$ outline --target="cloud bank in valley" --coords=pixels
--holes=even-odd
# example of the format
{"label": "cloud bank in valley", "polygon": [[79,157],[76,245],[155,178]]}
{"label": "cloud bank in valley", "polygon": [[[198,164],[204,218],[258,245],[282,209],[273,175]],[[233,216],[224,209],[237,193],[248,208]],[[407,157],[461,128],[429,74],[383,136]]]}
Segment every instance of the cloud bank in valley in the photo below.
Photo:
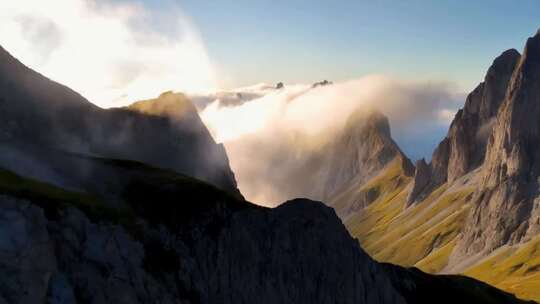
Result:
{"label": "cloud bank in valley", "polygon": [[215,73],[200,36],[190,21],[173,2],[167,2],[168,8],[158,13],[136,4],[118,1],[100,0],[60,0],[48,1],[19,0],[15,1],[0,1],[0,44],[27,65],[45,75],[74,89],[93,102],[103,107],[120,106],[137,100],[155,97],[167,90],[202,91],[214,89],[216,85]]}
{"label": "cloud bank in valley", "polygon": [[[237,104],[229,100],[225,104],[219,99],[207,104],[201,112],[202,119],[210,129],[216,140],[225,144],[230,160],[241,190],[247,198],[255,202],[273,205],[289,198],[284,188],[294,182],[292,176],[298,177],[299,172],[309,157],[321,147],[328,143],[340,132],[351,113],[358,109],[378,109],[389,117],[394,137],[412,159],[429,155],[432,149],[443,136],[454,113],[461,103],[461,96],[456,94],[453,86],[447,83],[425,83],[411,82],[381,75],[373,75],[358,79],[314,88],[310,85],[288,85],[283,89],[264,90],[259,92],[261,97],[245,101],[238,99]],[[408,144],[414,137],[416,141]]]}

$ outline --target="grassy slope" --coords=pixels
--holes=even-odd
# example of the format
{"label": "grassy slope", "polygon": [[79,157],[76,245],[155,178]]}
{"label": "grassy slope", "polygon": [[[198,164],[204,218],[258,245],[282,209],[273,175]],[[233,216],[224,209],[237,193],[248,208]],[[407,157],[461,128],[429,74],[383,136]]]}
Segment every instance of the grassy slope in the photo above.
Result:
{"label": "grassy slope", "polygon": [[131,215],[128,210],[116,210],[108,206],[106,202],[95,196],[84,193],[66,190],[43,182],[20,176],[12,172],[0,168],[0,194],[8,195],[22,199],[30,200],[42,207],[48,216],[53,216],[60,210],[69,206],[73,206],[78,208],[87,214],[93,220],[102,219],[117,222],[122,222],[130,219]]}
{"label": "grassy slope", "polygon": [[[0,193],[19,198],[29,200],[43,208],[48,217],[53,217],[64,208],[71,206],[78,208],[89,216],[93,221],[108,221],[128,225],[132,225],[136,215],[146,219],[151,224],[163,224],[176,228],[187,224],[191,221],[207,216],[209,212],[228,212],[245,208],[255,208],[252,204],[240,199],[209,184],[172,171],[155,168],[138,162],[109,159],[95,158],[77,155],[65,154],[66,158],[86,160],[96,168],[106,168],[107,176],[101,183],[110,183],[114,180],[124,180],[124,185],[118,188],[108,188],[109,193],[94,192],[90,187],[88,193],[69,191],[43,182],[20,176],[12,172],[0,168]],[[123,201],[122,207],[112,207],[119,204],[110,204],[108,200],[116,200]]]}
{"label": "grassy slope", "polygon": [[[404,176],[398,164],[392,164],[386,170],[362,187],[349,189],[334,200],[334,208],[347,208],[347,202],[354,201],[355,196],[368,191],[377,191],[379,195],[376,200],[363,210],[348,216],[344,222],[351,234],[359,240],[363,248],[378,261],[387,262],[404,266],[413,266],[429,273],[438,273],[447,265],[449,256],[454,248],[470,207],[468,203],[474,190],[472,187],[451,188],[444,184],[422,201],[406,209],[405,205],[410,179]],[[540,301],[540,236],[518,248],[502,248],[499,252],[467,270],[464,274],[480,280],[517,295],[522,298]]]}
{"label": "grassy slope", "polygon": [[516,294],[525,299],[531,299],[536,301],[540,301],[540,236],[539,236],[520,246],[510,247],[503,247],[487,258],[465,271],[465,274],[471,276],[500,288]]}
{"label": "grassy slope", "polygon": [[[381,195],[365,209],[346,219],[345,223],[352,235],[358,238],[366,251],[378,260],[406,266],[417,266],[426,271],[437,272],[445,266],[456,237],[460,231],[468,211],[467,201],[473,189],[462,189],[458,191],[448,191],[444,185],[435,191],[423,201],[406,209],[405,202],[408,191],[407,186],[410,179],[404,176],[398,163],[394,163],[381,174],[365,185],[361,187],[357,193],[364,191],[377,191]],[[345,199],[341,196],[336,207],[343,208]]]}

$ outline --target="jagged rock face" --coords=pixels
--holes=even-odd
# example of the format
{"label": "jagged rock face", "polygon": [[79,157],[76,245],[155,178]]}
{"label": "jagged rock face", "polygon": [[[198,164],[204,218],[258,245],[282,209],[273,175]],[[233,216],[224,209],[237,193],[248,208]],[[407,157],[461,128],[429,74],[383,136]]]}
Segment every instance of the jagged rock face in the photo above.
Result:
{"label": "jagged rock face", "polygon": [[410,205],[418,199],[422,199],[418,197],[425,189],[431,182],[431,170],[429,166],[423,158],[417,161],[415,167],[415,172],[411,191],[408,196],[407,200],[407,204]]}
{"label": "jagged rock face", "polygon": [[333,142],[329,145],[329,150],[325,153],[330,157],[323,170],[323,190],[322,197],[325,199],[332,197],[341,190],[353,183],[360,186],[377,173],[387,165],[397,158],[401,161],[403,169],[406,174],[412,174],[414,169],[410,161],[400,149],[391,137],[390,126],[387,117],[377,111],[365,112],[360,111],[351,115],[346,124],[344,130],[337,140]]}
{"label": "jagged rock face", "polygon": [[518,242],[540,232],[539,222],[538,179],[540,172],[540,122],[538,118],[540,114],[540,32],[534,37],[528,39],[524,53],[515,70],[508,88],[505,99],[497,116],[492,136],[490,137],[483,169],[483,185],[476,205],[469,218],[460,246],[462,252],[477,252],[494,249],[504,244]]}
{"label": "jagged rock face", "polygon": [[464,108],[458,111],[451,125],[445,142],[441,142],[441,148],[435,151],[433,158],[434,162],[432,166],[436,174],[438,182],[453,181],[481,165],[484,159],[486,144],[490,134],[494,118],[503,100],[513,71],[520,57],[516,50],[512,49],[504,52],[496,58],[486,74],[484,82],[480,83],[468,96]]}
{"label": "jagged rock face", "polygon": [[439,185],[443,183],[447,180],[448,170],[448,164],[450,152],[450,140],[446,136],[439,144],[435,150],[432,156],[432,160],[430,165],[432,172],[433,183],[436,185]]}
{"label": "jagged rock face", "polygon": [[[430,165],[432,180],[429,186],[423,186],[425,193],[420,192],[409,195],[409,202],[414,201],[418,195],[423,195],[446,182],[451,182],[480,166],[484,161],[488,139],[491,134],[496,115],[503,100],[514,69],[520,59],[520,55],[516,50],[512,49],[504,52],[494,60],[485,77],[484,82],[480,83],[467,97],[464,108],[457,112],[451,124],[447,135],[439,144],[433,153]],[[420,188],[413,184],[413,189]]]}
{"label": "jagged rock face", "polygon": [[[223,145],[217,145],[200,119],[196,110],[184,96],[179,94],[165,94],[156,100],[137,104],[128,109],[100,109],[72,90],[50,80],[26,67],[0,47],[0,143],[9,145],[13,143],[27,143],[61,150],[107,157],[142,161],[158,167],[167,168],[211,182],[222,188],[239,194]],[[174,118],[162,116],[160,111],[171,111],[177,114]]]}
{"label": "jagged rock face", "polygon": [[287,203],[274,210],[252,209],[235,214],[225,226],[217,230],[215,235],[193,231],[189,242],[176,236],[173,231],[148,226],[138,238],[121,226],[103,223],[93,223],[77,209],[68,209],[55,219],[48,219],[42,210],[28,202],[0,195],[0,264],[1,274],[0,299],[5,303],[216,303],[406,303],[392,285],[385,272],[359,248],[358,243],[350,237],[331,209],[319,203],[300,201]]}

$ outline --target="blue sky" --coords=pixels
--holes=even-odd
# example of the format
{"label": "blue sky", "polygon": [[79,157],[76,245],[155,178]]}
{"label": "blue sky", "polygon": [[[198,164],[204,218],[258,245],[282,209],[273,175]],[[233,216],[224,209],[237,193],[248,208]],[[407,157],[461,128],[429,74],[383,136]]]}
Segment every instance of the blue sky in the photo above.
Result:
{"label": "blue sky", "polygon": [[[279,1],[180,1],[175,1],[192,20],[201,32],[211,58],[225,76],[227,86],[237,86],[263,82],[303,82],[323,79],[338,80],[349,79],[371,73],[385,73],[412,79],[446,81],[454,82],[460,90],[469,91],[480,81],[492,60],[502,51],[509,48],[521,49],[527,37],[531,36],[540,26],[540,1],[534,0],[516,1],[422,1],[418,0],[402,1]],[[146,5],[155,9],[163,9],[162,2],[144,0]]]}

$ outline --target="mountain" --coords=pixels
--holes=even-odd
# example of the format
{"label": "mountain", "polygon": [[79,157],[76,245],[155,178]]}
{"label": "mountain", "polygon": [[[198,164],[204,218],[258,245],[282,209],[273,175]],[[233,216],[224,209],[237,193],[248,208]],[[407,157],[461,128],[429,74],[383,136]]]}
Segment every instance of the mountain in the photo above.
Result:
{"label": "mountain", "polygon": [[[369,257],[342,224],[334,211],[322,203],[304,199],[291,200],[271,210],[246,202],[236,189],[223,148],[214,143],[189,101],[181,94],[166,93],[153,100],[142,101],[123,109],[101,110],[76,93],[30,70],[3,51],[0,57],[1,114],[0,180],[0,303],[11,303],[343,303],[525,303],[513,296],[478,281],[460,276],[433,276],[416,269],[378,263]],[[336,159],[330,163],[345,183],[363,181],[386,172],[410,172],[410,164],[392,140],[387,119],[378,113],[356,121],[354,116],[336,147],[351,157],[352,164],[365,167],[365,174]],[[356,150],[354,144],[364,142],[371,144]],[[215,186],[192,176],[214,182]],[[331,183],[330,191],[340,189]]]}
{"label": "mountain", "polygon": [[0,266],[1,271],[0,299],[6,303],[157,303],[302,303],[325,302],[350,303],[454,303],[458,301],[472,301],[476,303],[525,303],[510,295],[474,280],[457,276],[435,277],[417,270],[379,264],[370,258],[350,236],[333,211],[321,203],[302,199],[287,202],[274,209],[262,208],[241,200],[210,185],[173,172],[154,168],[136,162],[72,156],[77,159],[92,162],[115,173],[106,175],[111,180],[121,180],[123,191],[109,193],[124,204],[119,206],[92,194],[73,192],[20,176],[5,170],[0,170]]}
{"label": "mountain", "polygon": [[540,209],[538,204],[539,192],[538,178],[540,174],[540,124],[538,120],[540,112],[540,31],[533,37],[528,39],[524,52],[513,74],[504,100],[498,113],[488,145],[482,175],[481,189],[478,194],[478,199],[472,212],[458,248],[466,254],[472,254],[484,251],[490,251],[504,244],[513,244],[528,240],[540,233]]}
{"label": "mountain", "polygon": [[[528,299],[540,300],[540,253],[537,249],[540,243],[538,165],[540,127],[537,120],[540,101],[540,32],[528,39],[522,56],[514,49],[504,52],[494,60],[483,81],[468,95],[463,109],[459,110],[451,124],[448,133],[435,150],[430,163],[420,159],[416,164],[414,176],[408,179],[397,166],[390,170],[383,170],[377,176],[362,183],[355,195],[346,194],[346,201],[331,205],[339,210],[340,206],[364,200],[366,196],[371,196],[371,203],[345,216],[338,212],[351,234],[358,238],[363,248],[378,261],[394,263],[404,266],[414,266],[431,273],[464,273]],[[328,202],[335,202],[344,192],[330,198]]]}
{"label": "mountain", "polygon": [[414,171],[414,167],[392,138],[388,118],[378,111],[359,111],[352,114],[349,118],[342,133],[329,146],[325,152],[328,156],[324,163],[322,179],[323,183],[320,187],[323,191],[322,198],[330,204],[343,219],[369,205],[381,195],[381,189],[375,189],[371,191],[364,191],[362,186],[376,180],[378,176],[393,170],[398,171],[400,176],[393,182],[403,183],[410,178]]}
{"label": "mountain", "polygon": [[352,184],[362,184],[374,176],[381,170],[394,160],[397,159],[402,163],[403,170],[412,175],[413,166],[394,141],[391,136],[390,127],[388,118],[378,111],[359,111],[354,113],[349,117],[344,129],[338,138],[329,145],[329,158],[326,164],[323,191],[323,197],[327,198],[332,196],[339,192],[343,192],[345,188]]}
{"label": "mountain", "polygon": [[459,110],[451,124],[447,135],[434,152],[430,166],[431,185],[423,185],[424,192],[413,193],[409,200],[410,204],[424,194],[446,182],[452,182],[481,165],[484,159],[486,143],[490,135],[496,114],[503,100],[513,71],[520,57],[516,50],[512,49],[504,52],[494,60],[485,77],[484,81],[477,86],[468,96],[463,109]]}
{"label": "mountain", "polygon": [[[228,191],[234,192],[240,195],[226,155],[223,146],[217,145],[200,119],[195,109],[182,94],[165,94],[158,98],[159,103],[178,104],[180,114],[174,117],[144,113],[141,105],[125,109],[100,109],[72,90],[50,80],[26,67],[0,47],[0,109],[2,116],[0,123],[0,140],[4,149],[9,148],[9,153],[5,150],[0,159],[0,164],[18,172],[27,174],[35,166],[44,153],[40,152],[40,148],[46,148],[112,158],[136,160],[156,166],[169,169],[208,181]],[[30,158],[34,162],[31,166],[19,167],[17,163],[27,162]],[[51,178],[42,175],[33,177],[45,178],[49,181],[57,182],[59,178]],[[59,168],[48,168],[47,171],[54,171]],[[48,167],[48,163],[42,163],[41,167]],[[62,179],[70,180],[69,176]]]}

